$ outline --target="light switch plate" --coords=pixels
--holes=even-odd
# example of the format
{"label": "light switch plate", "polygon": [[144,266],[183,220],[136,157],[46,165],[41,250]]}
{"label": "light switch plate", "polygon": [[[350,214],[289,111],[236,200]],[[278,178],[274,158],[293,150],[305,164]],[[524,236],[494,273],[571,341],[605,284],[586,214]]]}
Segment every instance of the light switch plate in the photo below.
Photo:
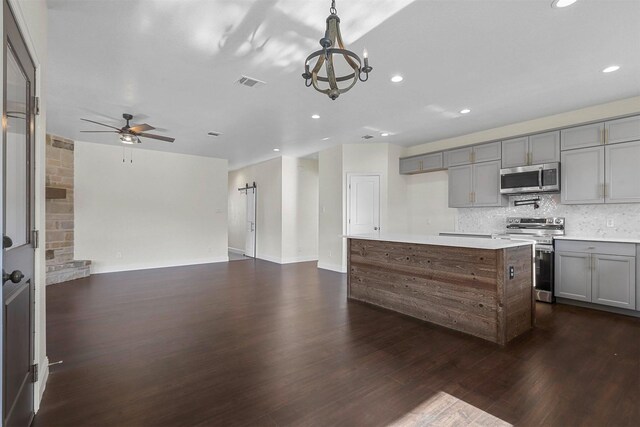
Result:
{"label": "light switch plate", "polygon": [[606,222],[606,226],[610,228],[613,228],[614,226],[614,219],[612,218],[607,218]]}

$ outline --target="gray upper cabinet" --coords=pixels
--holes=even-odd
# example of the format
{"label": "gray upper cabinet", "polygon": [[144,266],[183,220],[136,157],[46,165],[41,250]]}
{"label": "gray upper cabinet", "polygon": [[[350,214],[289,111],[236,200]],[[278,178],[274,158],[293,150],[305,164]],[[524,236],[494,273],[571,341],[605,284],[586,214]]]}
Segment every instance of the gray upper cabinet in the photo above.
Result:
{"label": "gray upper cabinet", "polygon": [[429,171],[440,170],[444,168],[443,153],[439,152],[440,153],[434,153],[421,156],[422,164],[422,171]]}
{"label": "gray upper cabinet", "polygon": [[421,167],[420,157],[412,157],[408,158],[401,158],[399,162],[399,174],[409,174],[418,173],[421,171]]}
{"label": "gray upper cabinet", "polygon": [[472,206],[473,178],[473,165],[468,165],[450,167],[448,171],[448,185],[449,207],[459,208]]}
{"label": "gray upper cabinet", "polygon": [[473,149],[473,163],[485,162],[490,161],[501,160],[501,142],[493,142],[472,147]]}
{"label": "gray upper cabinet", "polygon": [[586,253],[559,251],[555,251],[555,275],[556,279],[554,296],[582,301],[591,302],[592,281],[591,254]]}
{"label": "gray upper cabinet", "polygon": [[437,153],[434,153],[400,159],[399,170],[400,174],[412,174],[440,170],[444,169],[443,155],[442,151]]}
{"label": "gray upper cabinet", "polygon": [[592,259],[593,271],[592,302],[617,307],[628,309],[636,309],[636,283],[635,279],[636,257],[602,254],[593,254]]}
{"label": "gray upper cabinet", "polygon": [[640,141],[608,145],[605,148],[605,203],[627,203],[640,202]]}
{"label": "gray upper cabinet", "polygon": [[635,116],[605,122],[605,128],[606,144],[612,144],[640,140],[640,116]]}
{"label": "gray upper cabinet", "polygon": [[496,161],[478,163],[473,165],[473,194],[472,198],[473,206],[477,207],[494,206],[502,206],[506,197],[500,194],[500,160]]}
{"label": "gray upper cabinet", "polygon": [[558,162],[560,161],[560,131],[555,131],[553,132],[548,132],[529,136],[529,164],[538,164]]}
{"label": "gray upper cabinet", "polygon": [[449,168],[449,207],[461,208],[466,207],[480,207],[503,206],[508,198],[500,194],[499,189],[499,182],[500,160],[497,161],[457,166]]}
{"label": "gray upper cabinet", "polygon": [[597,123],[593,124],[575,127],[561,130],[561,150],[568,150],[595,146],[603,144],[604,140],[604,123]]}
{"label": "gray upper cabinet", "polygon": [[522,137],[513,139],[502,141],[502,167],[506,168],[522,166],[528,164],[529,156],[529,137]]}
{"label": "gray upper cabinet", "polygon": [[447,151],[446,156],[446,166],[449,167],[463,165],[472,163],[472,159],[473,151],[472,147],[465,147],[463,148]]}
{"label": "gray upper cabinet", "polygon": [[564,204],[597,204],[604,203],[605,155],[604,147],[600,146],[575,150],[563,151],[561,157],[562,170],[561,177],[561,202]]}
{"label": "gray upper cabinet", "polygon": [[547,163],[560,162],[560,131],[555,131],[502,141],[502,167],[506,168]]}
{"label": "gray upper cabinet", "polygon": [[446,152],[446,157],[445,166],[449,167],[475,163],[499,160],[501,159],[501,142],[494,142],[452,150]]}

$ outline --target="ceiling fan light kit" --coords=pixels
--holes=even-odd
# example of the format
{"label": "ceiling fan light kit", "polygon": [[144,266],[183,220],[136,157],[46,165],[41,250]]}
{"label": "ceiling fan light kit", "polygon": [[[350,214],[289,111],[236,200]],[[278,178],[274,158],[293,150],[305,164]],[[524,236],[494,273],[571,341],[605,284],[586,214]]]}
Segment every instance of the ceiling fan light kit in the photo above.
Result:
{"label": "ceiling fan light kit", "polygon": [[[372,68],[369,64],[367,51],[363,51],[364,66],[357,54],[345,48],[340,31],[340,22],[335,5],[335,0],[332,0],[329,16],[326,21],[326,29],[324,37],[319,40],[322,49],[314,52],[305,59],[305,70],[302,76],[305,80],[306,87],[312,86],[318,91],[329,96],[333,100],[337,99],[339,95],[351,89],[359,81],[367,81]],[[340,76],[336,76],[334,64],[334,58],[342,57],[353,71],[353,73]],[[311,69],[310,62],[317,58],[315,65]],[[324,64],[325,76],[320,74]],[[328,84],[322,88],[319,82]]]}

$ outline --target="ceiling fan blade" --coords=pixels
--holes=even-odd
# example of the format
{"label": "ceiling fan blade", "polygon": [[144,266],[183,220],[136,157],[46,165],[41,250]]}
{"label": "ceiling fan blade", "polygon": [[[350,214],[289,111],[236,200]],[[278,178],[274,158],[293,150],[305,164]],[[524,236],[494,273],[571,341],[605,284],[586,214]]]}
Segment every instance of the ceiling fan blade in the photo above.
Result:
{"label": "ceiling fan blade", "polygon": [[142,124],[136,125],[130,127],[129,130],[134,132],[137,133],[143,132],[156,129],[152,126],[145,123]]}
{"label": "ceiling fan blade", "polygon": [[166,142],[174,142],[175,138],[158,135],[146,133],[138,133],[137,136],[142,137],[160,140]]}
{"label": "ceiling fan blade", "polygon": [[111,130],[109,131],[79,131],[82,133],[120,133],[119,131]]}
{"label": "ceiling fan blade", "polygon": [[158,135],[143,133],[139,133],[138,136],[148,138],[155,139],[167,142],[174,142],[176,138],[162,136]]}
{"label": "ceiling fan blade", "polygon": [[92,123],[107,127],[120,131],[121,129],[114,126],[113,126],[95,121],[81,118],[81,120]]}

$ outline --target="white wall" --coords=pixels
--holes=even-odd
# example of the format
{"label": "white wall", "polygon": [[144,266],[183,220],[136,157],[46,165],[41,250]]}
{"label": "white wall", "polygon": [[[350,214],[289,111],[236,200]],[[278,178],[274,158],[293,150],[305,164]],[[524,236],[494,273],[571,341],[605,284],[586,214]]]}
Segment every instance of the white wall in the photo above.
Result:
{"label": "white wall", "polygon": [[227,160],[146,150],[138,147],[126,150],[127,161],[123,162],[123,147],[83,142],[75,142],[75,258],[92,260],[92,273],[98,273],[227,261]]}
{"label": "white wall", "polygon": [[245,220],[246,196],[236,189],[256,181],[257,189],[256,247],[256,254],[258,258],[280,263],[282,255],[282,158],[277,158],[229,172],[229,197],[228,201],[229,223],[229,248],[243,250],[245,243]]}
{"label": "white wall", "polygon": [[318,205],[319,201],[318,174],[318,160],[283,157],[282,162],[283,169],[282,194],[282,263],[318,260],[318,226],[319,218]]}
{"label": "white wall", "polygon": [[346,241],[341,236],[346,233],[347,208],[347,187],[349,174],[380,174],[380,226],[382,231],[391,232],[409,232],[409,217],[407,209],[407,178],[398,174],[398,160],[403,154],[404,148],[386,143],[345,144],[319,152],[320,206],[320,223],[318,267],[335,271],[346,272]]}
{"label": "white wall", "polygon": [[344,243],[342,238],[344,221],[343,216],[343,192],[344,186],[342,168],[343,153],[342,146],[340,145],[319,152],[319,216],[318,267],[331,270],[345,272],[347,267],[343,265],[343,249]]}
{"label": "white wall", "polygon": [[289,263],[316,260],[318,252],[318,161],[311,159],[302,159],[287,157],[281,157],[229,172],[229,249],[243,250],[245,245],[246,196],[236,189],[256,181],[257,189],[257,258],[279,263]]}
{"label": "white wall", "polygon": [[457,210],[448,207],[448,171],[439,171],[429,173],[407,176],[407,198],[408,202],[405,207],[409,217],[409,232],[413,234],[436,234],[443,231],[454,231],[456,224]]}

